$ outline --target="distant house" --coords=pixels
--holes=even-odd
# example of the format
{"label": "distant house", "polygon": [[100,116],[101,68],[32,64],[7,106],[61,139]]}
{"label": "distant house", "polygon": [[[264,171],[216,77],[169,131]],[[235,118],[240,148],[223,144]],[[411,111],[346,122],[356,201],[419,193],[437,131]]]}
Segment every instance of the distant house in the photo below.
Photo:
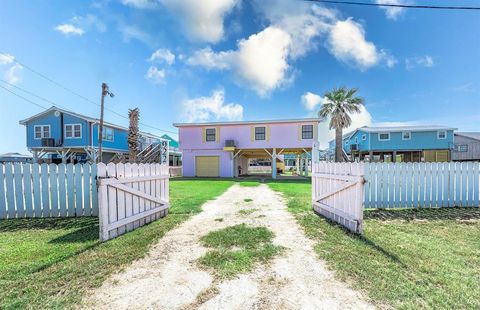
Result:
{"label": "distant house", "polygon": [[[442,126],[409,126],[387,127],[370,127],[364,126],[344,135],[343,140],[343,149],[346,155],[353,160],[364,160],[394,162],[442,162],[451,160],[451,149],[454,144],[454,128]],[[329,155],[333,156],[335,148],[335,139],[329,142]]]}
{"label": "distant house", "polygon": [[300,160],[300,168],[305,175],[307,169],[307,153],[311,152],[313,143],[317,141],[319,119],[306,119],[259,121],[217,122],[209,123],[179,123],[173,125],[179,128],[179,140],[183,164],[182,168],[184,176],[215,177],[234,177],[248,174],[250,160],[267,159],[272,163],[271,171],[274,179],[277,174],[277,160],[279,156],[289,154],[298,155]]}
{"label": "distant house", "polygon": [[[95,162],[98,155],[99,121],[98,119],[79,114],[52,106],[51,108],[24,120],[20,121],[20,125],[25,125],[26,129],[26,145],[30,152],[32,152],[34,162],[40,159],[55,162]],[[128,128],[116,125],[112,123],[104,122],[103,133],[103,143],[102,141],[103,154],[102,158],[104,162],[108,162],[116,155],[124,155],[128,153],[128,145],[127,140],[128,132]],[[163,139],[150,133],[140,132],[139,141],[139,145],[140,151],[159,143]]]}
{"label": "distant house", "polygon": [[454,146],[452,152],[452,161],[480,161],[480,132],[456,132],[454,135]]}
{"label": "distant house", "polygon": [[160,137],[163,139],[165,139],[169,141],[169,163],[171,167],[175,167],[183,165],[182,164],[182,154],[180,150],[178,141],[177,141],[168,135],[166,134],[165,134]]}
{"label": "distant house", "polygon": [[4,154],[0,154],[0,163],[5,163],[9,162],[18,163],[31,163],[33,159],[31,155],[26,155],[18,153],[6,153]]}

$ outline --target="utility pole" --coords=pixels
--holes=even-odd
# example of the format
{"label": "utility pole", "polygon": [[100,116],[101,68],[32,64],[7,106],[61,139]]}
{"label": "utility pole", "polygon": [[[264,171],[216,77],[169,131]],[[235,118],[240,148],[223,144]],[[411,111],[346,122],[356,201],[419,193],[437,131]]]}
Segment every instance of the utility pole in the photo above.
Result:
{"label": "utility pole", "polygon": [[102,150],[103,134],[104,114],[104,100],[105,96],[109,95],[112,99],[115,95],[109,91],[109,87],[106,83],[102,83],[102,90],[101,103],[100,122],[99,126],[98,145],[98,149],[99,153],[97,158],[98,162],[102,162]]}

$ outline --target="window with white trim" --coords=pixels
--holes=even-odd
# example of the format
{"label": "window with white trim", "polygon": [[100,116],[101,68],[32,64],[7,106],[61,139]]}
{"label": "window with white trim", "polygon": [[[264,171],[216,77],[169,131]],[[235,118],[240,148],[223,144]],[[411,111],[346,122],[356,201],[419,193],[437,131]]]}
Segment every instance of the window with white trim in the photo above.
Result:
{"label": "window with white trim", "polygon": [[216,129],[214,128],[207,128],[205,132],[206,136],[205,135],[206,139],[207,142],[216,141]]}
{"label": "window with white trim", "polygon": [[407,132],[409,131],[406,132],[402,132],[402,140],[411,140],[411,132]]}
{"label": "window with white trim", "polygon": [[365,141],[367,138],[366,134],[362,134],[362,141]]}
{"label": "window with white trim", "polygon": [[70,139],[77,138],[81,138],[82,136],[82,124],[66,124],[65,127],[65,138]]}
{"label": "window with white trim", "polygon": [[446,139],[447,137],[447,132],[443,130],[444,131],[438,131],[437,134],[437,138],[440,139]]}
{"label": "window with white trim", "polygon": [[34,128],[34,137],[35,139],[50,138],[50,125],[35,125]]}
{"label": "window with white trim", "polygon": [[107,127],[103,127],[102,133],[102,140],[104,141],[113,142],[114,140],[114,129],[112,128]]}
{"label": "window with white trim", "polygon": [[313,125],[302,125],[302,139],[313,139]]}
{"label": "window with white trim", "polygon": [[266,128],[264,127],[255,127],[255,140],[265,140],[266,138]]}
{"label": "window with white trim", "polygon": [[379,133],[378,136],[378,140],[381,141],[389,141],[390,139],[390,133],[388,132],[386,133]]}

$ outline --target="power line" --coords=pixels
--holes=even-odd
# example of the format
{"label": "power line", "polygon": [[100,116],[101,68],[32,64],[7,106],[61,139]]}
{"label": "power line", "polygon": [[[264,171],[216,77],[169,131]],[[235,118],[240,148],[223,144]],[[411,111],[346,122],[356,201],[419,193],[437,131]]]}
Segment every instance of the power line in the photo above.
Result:
{"label": "power line", "polygon": [[480,10],[480,7],[458,6],[442,6],[420,5],[394,4],[386,4],[376,3],[360,2],[346,1],[324,0],[305,0],[303,1],[314,2],[324,3],[337,4],[354,5],[365,6],[388,7],[406,8],[419,9],[433,9],[454,10]]}
{"label": "power line", "polygon": [[7,91],[16,96],[34,105],[43,109],[47,110],[47,108],[35,102],[16,93],[1,85],[0,84],[0,88],[2,88]]}
{"label": "power line", "polygon": [[[0,54],[10,59],[14,62],[22,66],[41,77],[70,93],[77,96],[82,99],[90,103],[100,107],[100,104],[74,91],[67,87],[62,85],[54,80],[43,74],[37,71],[25,64],[17,60],[13,57],[5,53],[0,51]],[[154,126],[139,122],[140,125],[162,132],[177,134],[177,132],[162,129]],[[107,107],[104,109],[118,116],[128,120],[128,117],[111,109]],[[47,99],[45,99],[39,96],[25,90],[22,90],[40,99],[52,103]],[[6,82],[6,83],[15,87],[17,87],[7,82]],[[60,107],[57,103],[56,105]],[[7,88],[1,87],[5,89]],[[6,81],[1,80],[4,82]],[[16,88],[20,89],[19,87]]]}

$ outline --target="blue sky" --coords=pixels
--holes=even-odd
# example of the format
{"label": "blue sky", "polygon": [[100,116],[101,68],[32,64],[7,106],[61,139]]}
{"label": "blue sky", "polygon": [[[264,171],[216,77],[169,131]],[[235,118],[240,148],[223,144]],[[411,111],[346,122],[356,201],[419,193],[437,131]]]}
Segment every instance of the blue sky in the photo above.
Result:
{"label": "blue sky", "polygon": [[[0,57],[0,85],[46,107],[51,105],[14,87],[20,87],[68,109],[91,116],[99,115],[99,108],[53,84],[15,62],[11,57],[87,98],[99,102],[101,82],[107,82],[116,98],[106,100],[108,107],[126,116],[128,108],[140,107],[142,123],[174,132],[173,122],[254,119],[299,118],[314,115],[321,105],[324,93],[336,86],[358,87],[360,95],[365,98],[365,111],[354,117],[354,126],[373,124],[436,124],[453,126],[465,131],[478,131],[480,122],[480,11],[399,10],[340,5],[323,5],[296,0],[275,1],[215,0],[204,1],[182,0],[40,1],[6,0],[0,4],[0,51],[9,55]],[[0,88],[0,127],[2,139],[0,153],[16,151],[25,152],[25,131],[17,122],[43,110]],[[409,0],[415,4],[476,5],[477,1],[431,1]],[[107,111],[106,120],[127,126],[127,120]],[[323,125],[320,136],[323,143],[333,136]],[[377,2],[400,3],[404,0],[371,0]],[[162,134],[159,130],[143,127],[145,131]]]}

